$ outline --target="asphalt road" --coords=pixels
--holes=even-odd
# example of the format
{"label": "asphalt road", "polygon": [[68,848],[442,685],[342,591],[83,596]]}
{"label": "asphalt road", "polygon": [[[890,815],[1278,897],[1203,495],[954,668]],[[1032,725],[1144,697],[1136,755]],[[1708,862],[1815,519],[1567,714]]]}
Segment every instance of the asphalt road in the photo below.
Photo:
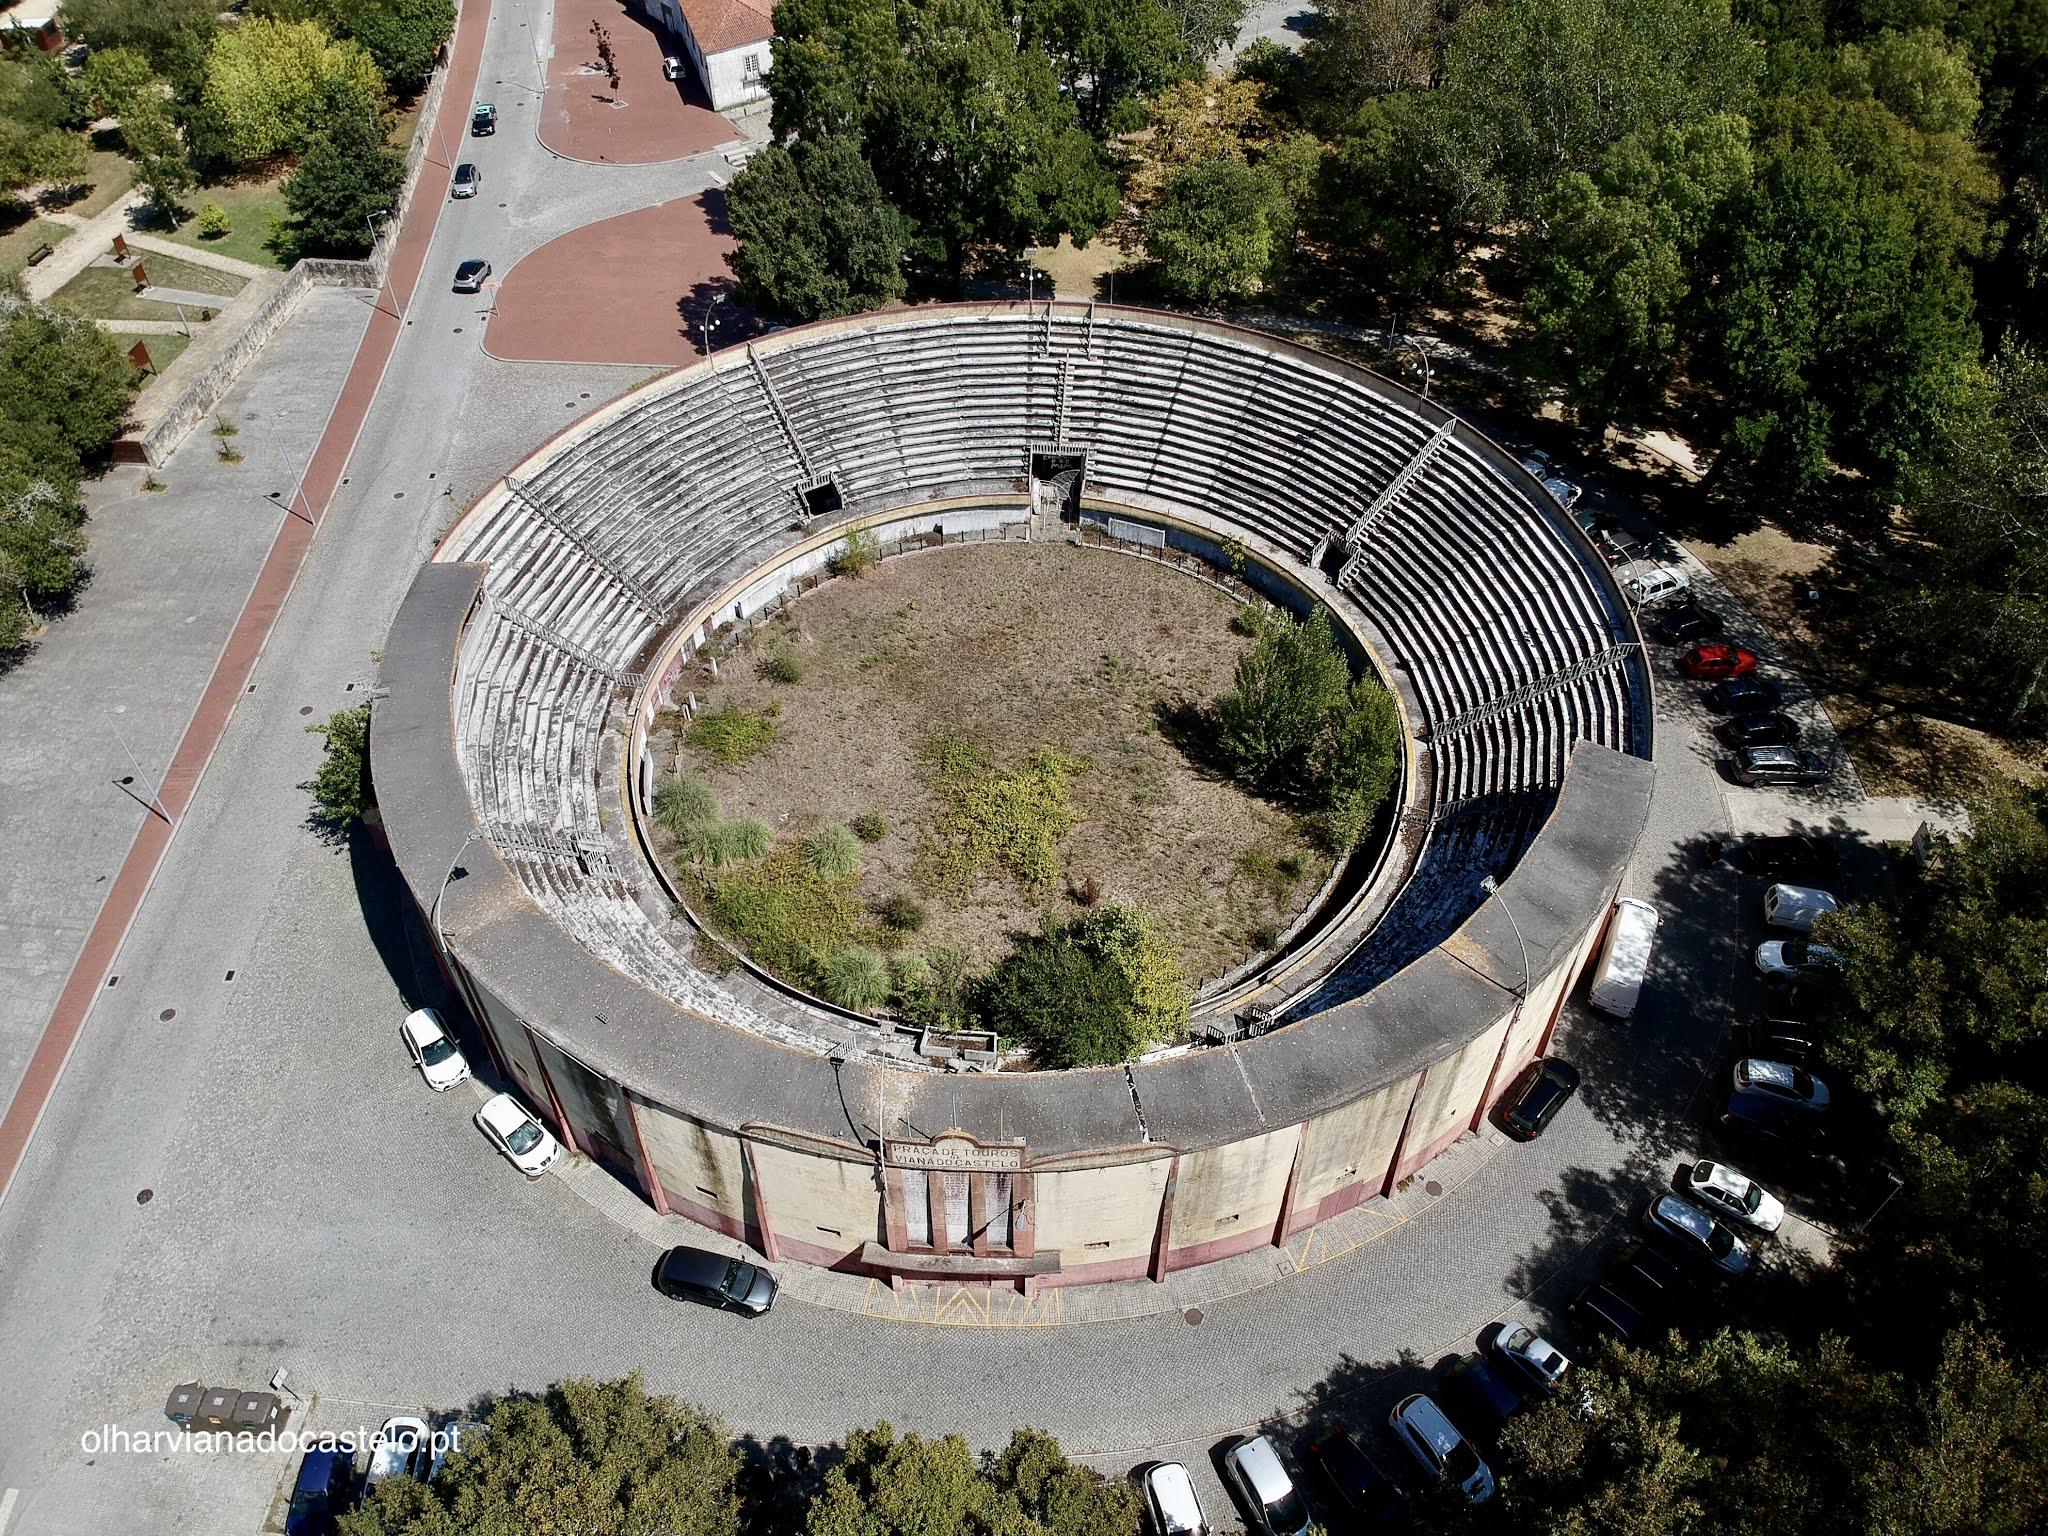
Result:
{"label": "asphalt road", "polygon": [[[0,1493],[18,1489],[3,1536],[123,1530],[254,1532],[291,1461],[284,1456],[108,1455],[83,1448],[95,1425],[160,1426],[165,1389],[181,1380],[256,1386],[286,1367],[304,1420],[329,1429],[373,1424],[396,1408],[453,1410],[492,1390],[641,1369],[653,1386],[707,1403],[740,1432],[826,1443],[875,1418],[991,1444],[1029,1422],[1117,1469],[1166,1453],[1201,1471],[1212,1514],[1223,1513],[1208,1454],[1221,1436],[1282,1416],[1282,1430],[1330,1416],[1364,1424],[1477,1328],[1509,1311],[1544,1319],[1588,1270],[1587,1243],[1629,1222],[1634,1203],[1694,1147],[1751,933],[1738,914],[1733,873],[1698,863],[1697,838],[1728,827],[1727,804],[1686,690],[1664,689],[1658,798],[1629,886],[1666,909],[1665,938],[1643,1009],[1629,1027],[1572,1016],[1563,1039],[1589,1080],[1584,1094],[1533,1147],[1477,1147],[1469,1177],[1390,1236],[1285,1282],[1181,1315],[1071,1327],[979,1329],[885,1322],[788,1302],[757,1323],[676,1308],[647,1287],[652,1250],[556,1178],[525,1186],[467,1123],[471,1099],[427,1094],[397,1048],[396,1022],[422,992],[420,943],[398,920],[394,879],[366,850],[325,844],[304,822],[319,743],[301,727],[361,698],[392,613],[437,532],[461,504],[556,427],[637,381],[634,372],[493,363],[477,351],[482,300],[451,295],[437,276],[476,254],[500,268],[562,228],[701,188],[723,162],[601,169],[556,161],[530,135],[532,100],[499,82],[500,134],[462,151],[484,164],[491,196],[447,209],[349,476],[153,888],[0,1213],[0,1380],[8,1384]],[[539,8],[498,0],[484,78],[531,79]],[[64,814],[141,814],[114,790]],[[1381,1430],[1364,1437],[1384,1462],[1396,1456]],[[86,624],[51,647],[99,643]],[[83,729],[51,705],[50,732]],[[110,647],[104,671],[134,665]]]}

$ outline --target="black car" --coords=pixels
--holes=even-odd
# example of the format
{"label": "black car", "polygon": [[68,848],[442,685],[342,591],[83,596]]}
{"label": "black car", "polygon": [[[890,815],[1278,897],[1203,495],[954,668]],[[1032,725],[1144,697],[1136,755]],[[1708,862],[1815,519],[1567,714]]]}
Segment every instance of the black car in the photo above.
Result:
{"label": "black car", "polygon": [[285,1536],[334,1536],[339,1515],[348,1508],[353,1489],[353,1455],[336,1444],[321,1444],[307,1450],[294,1485],[284,1522]]}
{"label": "black car", "polygon": [[1654,1303],[1667,1314],[1688,1311],[1697,1303],[1696,1289],[1691,1275],[1668,1254],[1638,1239],[1631,1239],[1616,1250],[1608,1265],[1610,1278],[1627,1289],[1630,1294]]}
{"label": "black car", "polygon": [[1458,1422],[1489,1431],[1497,1429],[1522,1407],[1523,1396],[1498,1368],[1477,1352],[1461,1357],[1448,1371],[1444,1384],[1444,1396],[1458,1412]]}
{"label": "black car", "polygon": [[1780,702],[1780,692],[1776,684],[1766,679],[1753,675],[1721,681],[1707,690],[1707,702],[1718,712],[1736,714],[1766,712],[1775,708]]}
{"label": "black car", "polygon": [[459,293],[471,294],[480,292],[492,269],[486,260],[472,259],[461,262],[456,270],[452,291]]}
{"label": "black car", "polygon": [[1838,857],[1833,848],[1810,837],[1795,834],[1749,838],[1735,850],[1735,861],[1745,873],[1775,878],[1792,875],[1826,877],[1838,871]]}
{"label": "black car", "polygon": [[1732,1092],[1717,1125],[1724,1139],[1733,1146],[1796,1157],[1811,1153],[1824,1130],[1816,1115],[1787,1106],[1781,1101],[1739,1090]]}
{"label": "black car", "polygon": [[472,136],[489,136],[495,133],[497,117],[496,109],[493,103],[485,102],[476,104],[473,110],[470,128]]}
{"label": "black car", "polygon": [[1782,713],[1740,714],[1724,722],[1719,733],[1728,744],[1738,747],[1788,747],[1796,744],[1801,733],[1798,723]]}
{"label": "black car", "polygon": [[1528,1141],[1539,1135],[1580,1086],[1580,1075],[1568,1062],[1553,1059],[1533,1062],[1503,1100],[1502,1126],[1507,1134],[1517,1140]]}
{"label": "black car", "polygon": [[1596,1283],[1587,1287],[1570,1305],[1570,1314],[1582,1326],[1609,1333],[1624,1343],[1640,1341],[1656,1331],[1656,1320],[1642,1305],[1613,1286],[1605,1283]]}
{"label": "black car", "polygon": [[1330,1528],[1355,1530],[1391,1524],[1400,1512],[1404,1500],[1398,1488],[1345,1431],[1333,1428],[1302,1448],[1301,1459],[1317,1476],[1312,1502],[1327,1511],[1340,1512],[1345,1517]]}
{"label": "black car", "polygon": [[1785,747],[1745,747],[1737,749],[1733,770],[1737,781],[1750,786],[1815,786],[1826,782],[1832,772],[1828,759],[1814,752]]}
{"label": "black car", "polygon": [[1664,644],[1686,644],[1721,635],[1725,627],[1723,620],[1712,611],[1693,603],[1663,612],[1651,627],[1655,638]]}
{"label": "black car", "polygon": [[653,1284],[665,1295],[758,1317],[771,1309],[778,1289],[772,1274],[748,1262],[704,1250],[681,1246],[667,1250],[655,1268]]}
{"label": "black car", "polygon": [[1783,1062],[1796,1067],[1811,1067],[1819,1061],[1819,1047],[1812,1024],[1794,1019],[1767,1017],[1752,1020],[1747,1031],[1746,1055],[1753,1058]]}

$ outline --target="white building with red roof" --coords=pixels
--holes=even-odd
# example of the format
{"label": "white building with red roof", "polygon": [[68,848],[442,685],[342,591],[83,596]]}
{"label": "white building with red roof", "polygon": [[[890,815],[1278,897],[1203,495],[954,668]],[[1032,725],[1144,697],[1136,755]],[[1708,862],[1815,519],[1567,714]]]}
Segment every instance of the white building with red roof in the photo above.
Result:
{"label": "white building with red roof", "polygon": [[714,110],[722,111],[766,98],[771,55],[773,0],[639,0],[645,15],[675,36],[703,84]]}

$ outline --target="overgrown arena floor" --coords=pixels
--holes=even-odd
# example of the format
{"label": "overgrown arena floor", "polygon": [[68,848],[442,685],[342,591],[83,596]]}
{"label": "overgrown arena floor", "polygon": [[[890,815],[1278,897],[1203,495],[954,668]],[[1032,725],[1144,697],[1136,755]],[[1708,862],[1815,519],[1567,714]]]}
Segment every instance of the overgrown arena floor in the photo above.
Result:
{"label": "overgrown arena floor", "polygon": [[[1236,661],[1251,642],[1229,628],[1238,604],[1221,590],[1141,558],[1060,543],[1039,542],[940,548],[887,560],[862,577],[837,577],[753,632],[721,663],[716,681],[701,663],[676,683],[708,709],[740,709],[775,718],[774,746],[740,765],[720,766],[680,742],[671,716],[656,739],[659,765],[691,767],[709,779],[725,816],[759,818],[782,840],[875,811],[887,830],[863,850],[859,895],[871,905],[902,892],[925,904],[929,916],[908,946],[958,945],[981,967],[1001,958],[1014,934],[1037,932],[1043,911],[1072,913],[1091,879],[1100,899],[1139,906],[1178,944],[1185,975],[1197,984],[1265,948],[1316,892],[1331,867],[1288,811],[1250,796],[1173,745],[1172,711],[1205,703],[1230,685]],[[1068,793],[1079,820],[1059,846],[1060,878],[1034,893],[1005,878],[980,880],[964,900],[934,889],[918,855],[943,807],[928,764],[929,747],[945,737],[966,741],[999,768],[1021,764],[1044,748],[1082,759]],[[770,664],[780,654],[795,660],[797,681],[775,681]]]}

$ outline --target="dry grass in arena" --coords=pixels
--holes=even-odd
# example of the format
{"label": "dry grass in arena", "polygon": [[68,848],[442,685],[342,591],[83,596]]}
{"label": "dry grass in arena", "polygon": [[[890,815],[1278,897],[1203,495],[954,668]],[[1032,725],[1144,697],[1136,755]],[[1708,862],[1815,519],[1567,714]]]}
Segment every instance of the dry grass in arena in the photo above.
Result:
{"label": "dry grass in arena", "polygon": [[[1042,910],[1071,913],[1081,901],[1126,902],[1147,911],[1176,942],[1189,980],[1215,976],[1270,942],[1318,888],[1330,867],[1288,814],[1193,764],[1160,733],[1161,706],[1206,701],[1229,685],[1237,658],[1250,642],[1228,628],[1236,603],[1215,588],[1136,557],[1060,544],[1018,542],[927,551],[884,561],[865,577],[834,579],[752,634],[720,663],[720,679],[695,670],[677,684],[725,721],[714,734],[721,745],[741,718],[770,723],[773,744],[740,758],[690,745],[671,719],[659,761],[703,774],[728,820],[759,819],[783,846],[839,825],[860,834],[858,898],[872,914],[907,898],[926,910],[907,947],[960,946],[979,968],[1003,956],[1014,932],[1037,932]],[[977,846],[962,813],[973,795],[994,801],[1041,832],[1043,846]]]}

